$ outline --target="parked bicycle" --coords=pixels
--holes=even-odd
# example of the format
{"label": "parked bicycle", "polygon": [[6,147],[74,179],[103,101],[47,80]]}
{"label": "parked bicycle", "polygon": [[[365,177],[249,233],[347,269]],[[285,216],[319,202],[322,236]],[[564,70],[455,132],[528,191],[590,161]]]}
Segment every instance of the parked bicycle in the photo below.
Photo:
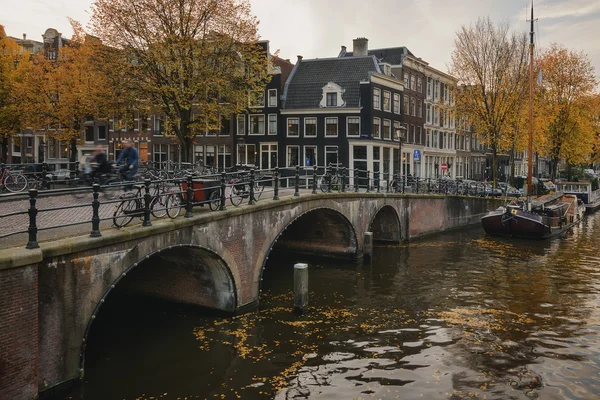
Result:
{"label": "parked bicycle", "polygon": [[[331,186],[331,190],[337,191],[340,190],[343,178],[339,175],[340,164],[329,164],[329,167],[326,168],[325,174],[320,177],[318,184],[322,192],[328,192]],[[333,173],[331,172],[333,169]]]}
{"label": "parked bicycle", "polygon": [[[118,228],[125,227],[136,217],[143,218],[145,210],[145,200],[143,191],[146,186],[142,184],[133,184],[134,191],[121,195],[122,201],[118,203],[113,214],[113,224]],[[151,187],[150,213],[156,218],[162,218],[167,215],[171,218],[177,218],[181,210],[181,204],[180,197],[170,191],[165,189],[164,185],[156,184]]]}
{"label": "parked bicycle", "polygon": [[16,193],[23,191],[27,188],[28,184],[27,178],[20,172],[12,171],[7,168],[3,168],[0,172],[0,188],[3,188],[10,192]]}

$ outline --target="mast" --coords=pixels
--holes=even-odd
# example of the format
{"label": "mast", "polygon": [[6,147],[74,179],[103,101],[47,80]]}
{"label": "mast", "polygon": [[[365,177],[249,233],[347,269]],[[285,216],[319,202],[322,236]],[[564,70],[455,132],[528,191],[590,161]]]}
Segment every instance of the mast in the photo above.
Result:
{"label": "mast", "polygon": [[530,42],[529,48],[530,56],[530,63],[529,67],[530,81],[529,106],[529,130],[528,153],[528,163],[527,192],[528,203],[531,204],[531,195],[533,191],[532,183],[533,165],[533,94],[534,90],[533,71],[534,43],[534,21],[533,0],[532,0],[531,9],[531,19]]}

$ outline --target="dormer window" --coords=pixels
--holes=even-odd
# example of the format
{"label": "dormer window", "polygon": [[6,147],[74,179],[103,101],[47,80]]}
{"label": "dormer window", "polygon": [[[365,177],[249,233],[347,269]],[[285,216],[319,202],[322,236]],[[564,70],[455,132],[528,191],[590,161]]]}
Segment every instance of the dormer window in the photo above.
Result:
{"label": "dormer window", "polygon": [[322,88],[322,98],[320,103],[320,107],[345,107],[346,103],[344,101],[342,96],[345,91],[342,87],[332,82],[330,82]]}
{"label": "dormer window", "polygon": [[326,93],[326,103],[327,107],[337,107],[337,98],[338,94],[336,93]]}

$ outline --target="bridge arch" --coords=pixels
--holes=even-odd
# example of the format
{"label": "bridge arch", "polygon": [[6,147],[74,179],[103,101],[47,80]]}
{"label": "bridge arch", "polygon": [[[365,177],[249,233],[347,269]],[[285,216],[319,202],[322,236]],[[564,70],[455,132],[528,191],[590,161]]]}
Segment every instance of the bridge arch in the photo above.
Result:
{"label": "bridge arch", "polygon": [[373,234],[373,241],[399,243],[401,240],[401,228],[399,216],[395,208],[390,205],[384,205],[378,209],[376,213],[373,216],[369,225],[369,229]]}
{"label": "bridge arch", "polygon": [[[79,374],[82,379],[85,366],[85,358],[87,343],[94,321],[108,297],[118,285],[127,286],[128,290],[137,294],[149,295],[171,301],[195,305],[227,312],[235,312],[238,301],[238,292],[235,278],[228,264],[214,251],[202,246],[190,244],[180,244],[171,246],[157,250],[139,259],[124,270],[108,287],[96,305],[87,323],[81,346]],[[156,264],[160,261],[167,263],[168,267]]]}
{"label": "bridge arch", "polygon": [[270,254],[276,248],[300,254],[312,255],[317,254],[328,257],[337,258],[354,258],[358,253],[359,245],[355,228],[351,222],[342,212],[329,207],[317,207],[302,212],[286,223],[271,239],[267,241],[268,247],[264,253],[262,264],[258,271],[259,290],[262,283],[263,274]]}

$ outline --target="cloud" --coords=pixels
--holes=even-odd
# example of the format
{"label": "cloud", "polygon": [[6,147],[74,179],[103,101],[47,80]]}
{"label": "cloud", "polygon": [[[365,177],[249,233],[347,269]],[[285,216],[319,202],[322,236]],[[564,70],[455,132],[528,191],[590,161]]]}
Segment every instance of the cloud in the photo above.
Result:
{"label": "cloud", "polygon": [[542,3],[534,9],[537,18],[544,19],[554,19],[570,17],[582,17],[591,15],[600,12],[600,1],[596,0],[564,0],[554,3]]}

